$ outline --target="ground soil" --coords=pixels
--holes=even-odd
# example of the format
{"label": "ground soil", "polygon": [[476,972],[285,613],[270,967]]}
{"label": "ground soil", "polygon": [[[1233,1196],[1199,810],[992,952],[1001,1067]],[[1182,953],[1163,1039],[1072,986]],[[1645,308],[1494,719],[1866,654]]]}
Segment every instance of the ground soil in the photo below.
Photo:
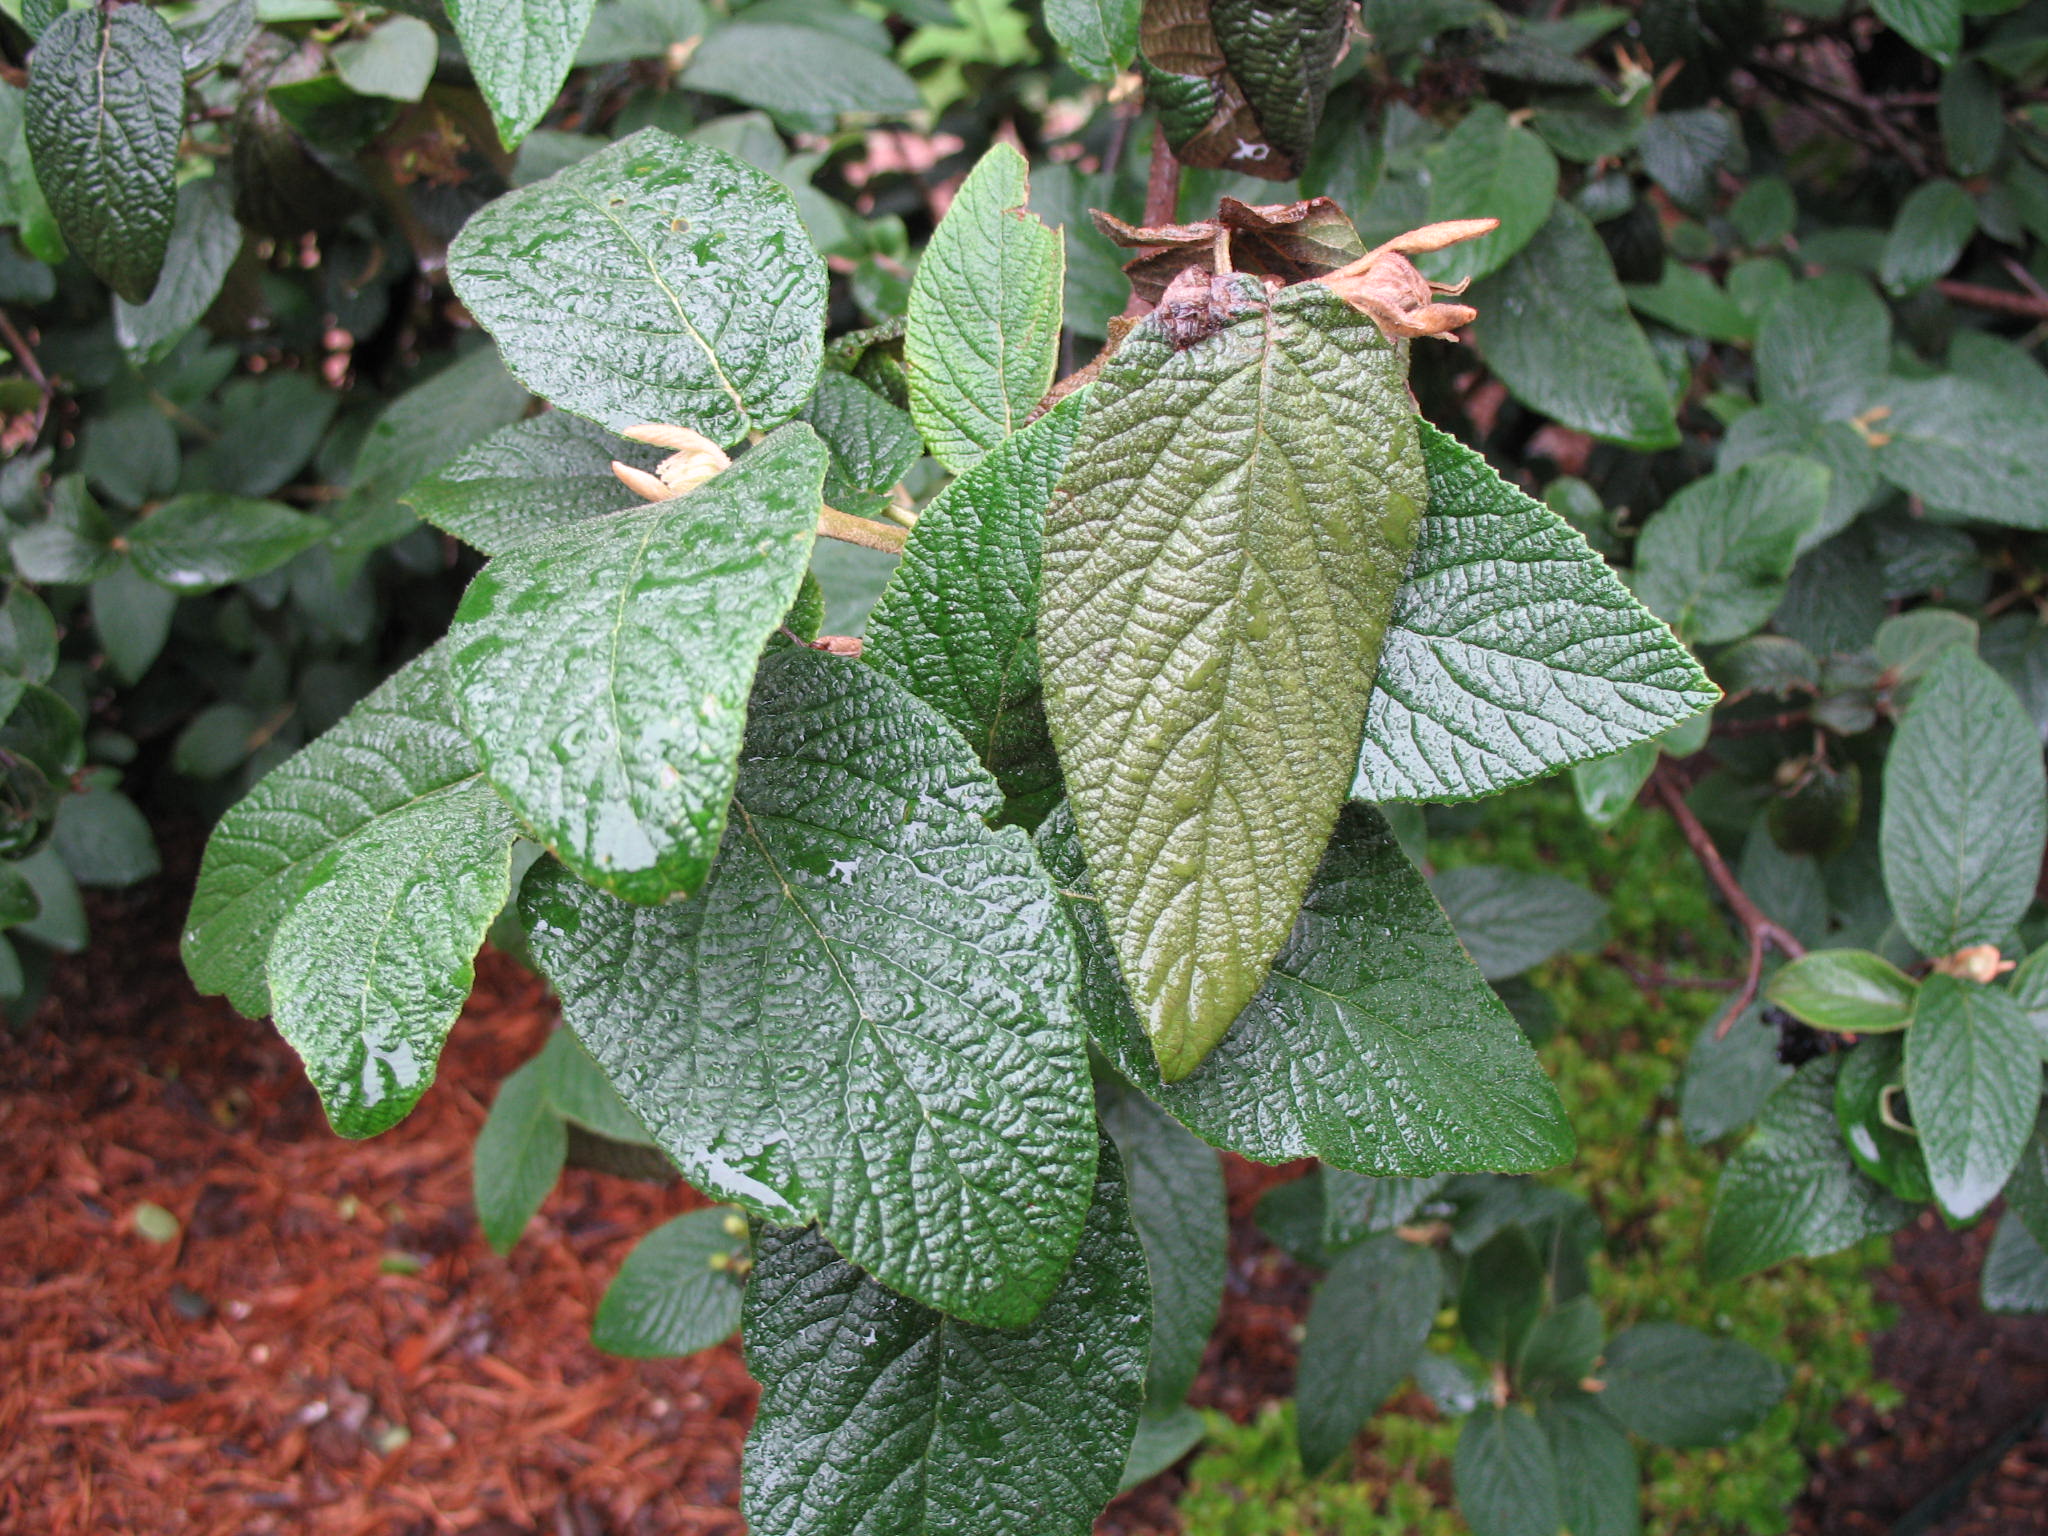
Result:
{"label": "ground soil", "polygon": [[[469,1150],[498,1080],[538,1049],[556,1014],[541,985],[511,962],[488,953],[435,1085],[400,1127],[364,1144],[334,1137],[290,1052],[269,1028],[192,994],[175,959],[183,884],[169,878],[94,903],[95,950],[60,966],[49,1000],[26,1031],[0,1036],[0,1536],[108,1531],[216,1536],[738,1536],[739,1453],[755,1398],[735,1343],[681,1361],[627,1362],[588,1345],[589,1317],[624,1252],[650,1226],[700,1201],[691,1193],[573,1169],[510,1257],[495,1256],[477,1232],[469,1190]],[[1887,1533],[1919,1505],[1937,1536],[1995,1536],[2048,1529],[2048,1443],[2037,1414],[2048,1398],[2048,1319],[1988,1319],[1974,1301],[1984,1233],[1950,1234],[1931,1221],[1903,1233],[1881,1284],[1900,1321],[1875,1344],[1880,1370],[1907,1393],[1891,1416],[1844,1404],[1849,1441],[1820,1464],[1797,1524],[1811,1536]],[[1224,1325],[1210,1349],[1193,1400],[1242,1420],[1290,1390],[1310,1277],[1259,1237],[1250,1215],[1261,1192],[1300,1171],[1230,1161],[1232,1233]],[[1099,1522],[1098,1536],[1161,1536],[1178,1531],[1179,1469],[1125,1495]],[[175,1239],[153,1242],[135,1223],[145,1203],[177,1218]],[[1946,1489],[1952,1509],[1924,1509]]]}

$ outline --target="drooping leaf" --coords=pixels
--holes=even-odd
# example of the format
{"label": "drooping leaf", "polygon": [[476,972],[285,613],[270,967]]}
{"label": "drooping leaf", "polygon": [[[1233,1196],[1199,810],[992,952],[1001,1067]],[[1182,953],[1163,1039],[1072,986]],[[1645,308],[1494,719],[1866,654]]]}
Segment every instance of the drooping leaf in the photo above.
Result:
{"label": "drooping leaf", "polygon": [[37,179],[69,247],[123,299],[138,306],[151,298],[170,243],[178,201],[175,182],[184,117],[184,84],[179,43],[158,14],[145,5],[68,12],[54,21],[40,37],[30,58],[23,124]]}
{"label": "drooping leaf", "polygon": [[791,423],[690,495],[564,526],[517,544],[494,559],[471,584],[450,628],[450,670],[463,699],[463,717],[492,783],[538,838],[585,880],[637,902],[655,902],[696,889],[708,872],[725,824],[756,656],[797,595],[814,539],[826,454],[809,427]]}
{"label": "drooping leaf", "polygon": [[658,1358],[687,1355],[714,1346],[732,1335],[740,1326],[743,1290],[734,1262],[748,1252],[745,1223],[730,1207],[715,1207],[682,1215],[650,1231],[629,1253],[606,1291],[592,1322],[592,1344],[608,1353],[635,1358]]}
{"label": "drooping leaf", "polygon": [[1294,919],[1352,776],[1380,647],[1426,499],[1421,449],[1404,393],[1405,352],[1321,285],[1302,284],[1267,302],[1256,279],[1235,279],[1241,317],[1214,337],[1178,351],[1155,319],[1134,330],[1099,376],[1047,524],[1041,634],[1048,719],[1118,956],[1169,1081],[1192,1072],[1259,988]]}
{"label": "drooping leaf", "polygon": [[1558,1470],[1548,1439],[1528,1411],[1517,1405],[1500,1407],[1484,1402],[1471,1413],[1461,1429],[1453,1459],[1453,1484],[1460,1512],[1477,1536],[1556,1536],[1563,1515]]}
{"label": "drooping leaf", "polygon": [[1428,217],[1431,222],[1492,217],[1500,220],[1500,227],[1489,234],[1419,258],[1416,263],[1426,276],[1443,281],[1478,280],[1495,272],[1528,243],[1547,220],[1557,190],[1558,170],[1556,159],[1535,134],[1511,120],[1504,107],[1483,101],[1465,115],[1454,130],[1428,150],[1429,188]]}
{"label": "drooping leaf", "polygon": [[1636,596],[1694,644],[1709,644],[1739,639],[1763,625],[1778,606],[1802,543],[1829,506],[1830,473],[1824,465],[1802,457],[1774,455],[1689,483],[1649,520],[1637,545],[1633,585]]}
{"label": "drooping leaf", "polygon": [[113,307],[114,334],[131,362],[140,367],[161,361],[198,322],[213,303],[242,244],[242,230],[233,215],[230,194],[222,179],[210,177],[187,183],[178,193],[175,217],[160,276],[146,303],[134,304],[117,295]]}
{"label": "drooping leaf", "polygon": [[1481,865],[1443,871],[1431,883],[1432,891],[1482,975],[1496,980],[1521,973],[1588,937],[1605,913],[1605,902],[1582,887],[1552,875]]}
{"label": "drooping leaf", "polygon": [[1676,445],[1678,434],[1667,386],[1647,341],[1630,312],[1609,256],[1589,220],[1570,201],[1554,201],[1548,219],[1506,266],[1475,288],[1469,300],[1481,317],[1470,329],[1489,366],[1517,398],[1568,427],[1646,451]]}
{"label": "drooping leaf", "polygon": [[1600,1374],[1605,1387],[1595,1400],[1621,1427],[1660,1444],[1681,1448],[1728,1444],[1759,1424],[1786,1392],[1786,1375],[1774,1362],[1752,1347],[1732,1339],[1717,1339],[1688,1326],[1652,1321],[1626,1329],[1608,1344]]}
{"label": "drooping leaf", "polygon": [[1074,960],[1049,887],[1019,832],[984,826],[1001,802],[996,787],[940,718],[874,670],[794,647],[763,659],[729,831],[711,876],[688,902],[635,908],[546,865],[528,878],[522,903],[533,955],[563,996],[567,1020],[690,1182],[774,1222],[819,1219],[833,1242],[889,1286],[960,1315],[1012,1326],[1030,1320],[1064,1268],[1085,1210],[1093,1117],[1080,1032],[1067,1009]]}
{"label": "drooping leaf", "polygon": [[460,454],[405,491],[403,500],[428,522],[490,556],[552,528],[634,506],[639,499],[622,485],[609,466],[616,460],[650,472],[666,452],[624,439],[566,411],[549,411],[503,429]]}
{"label": "drooping leaf", "polygon": [[1171,1409],[1161,1410],[1148,1407],[1141,1412],[1118,1488],[1120,1494],[1168,1469],[1201,1442],[1206,1434],[1206,1424],[1201,1412],[1185,1405],[1177,1405]]}
{"label": "drooping leaf", "polygon": [[1256,6],[1243,0],[1146,0],[1141,12],[1139,62],[1148,93],[1177,156],[1187,165],[1227,169],[1272,180],[1292,179],[1313,145],[1332,70],[1343,42],[1347,7],[1332,0],[1288,0]]}
{"label": "drooping leaf", "polygon": [[1105,84],[1129,66],[1136,52],[1142,0],[1047,0],[1043,12],[1048,30],[1078,74]]}
{"label": "drooping leaf", "polygon": [[1607,758],[1573,765],[1571,771],[1574,790],[1582,813],[1593,826],[1603,828],[1612,826],[1630,809],[1658,762],[1660,751],[1656,742],[1641,742]]}
{"label": "drooping leaf", "polygon": [[200,493],[173,498],[133,527],[127,535],[128,552],[136,570],[158,584],[181,594],[203,593],[271,571],[327,536],[328,524],[275,501]]}
{"label": "drooping leaf", "polygon": [[1999,1192],[2012,1172],[2033,1129],[2042,1087],[2040,1049],[2028,1018],[2006,992],[1937,973],[1924,981],[1905,1042],[1905,1084],[1930,1179],[1942,1207],[1959,1220],[1975,1215]]}
{"label": "drooping leaf", "polygon": [[1816,1257],[1846,1249],[1864,1238],[1894,1230],[1911,1216],[1913,1209],[1858,1171],[1841,1137],[1833,1110],[1838,1058],[1829,1055],[1810,1062],[1770,1097],[1758,1118],[1757,1130],[1724,1167],[1707,1238],[1707,1273],[1716,1280],[1741,1277],[1795,1256]]}
{"label": "drooping leaf", "polygon": [[1040,420],[1018,431],[950,485],[922,511],[889,585],[868,620],[864,658],[943,714],[1012,793],[1035,791],[1056,780],[1040,695],[1037,623],[1044,513],[1075,438],[1085,400],[1071,395]]}
{"label": "drooping leaf", "polygon": [[1556,1464],[1564,1528],[1573,1536],[1635,1536],[1641,1530],[1639,1472],[1635,1451],[1626,1434],[1601,1411],[1593,1394],[1569,1390],[1547,1397],[1537,1405],[1536,1416],[1546,1435]]}
{"label": "drooping leaf", "polygon": [[593,0],[444,0],[478,87],[490,107],[501,143],[512,149],[554,104],[591,20]]}
{"label": "drooping leaf", "polygon": [[567,1126],[548,1099],[546,1049],[502,1080],[473,1146],[473,1194],[484,1239],[501,1255],[510,1251],[560,1179],[567,1160]]}
{"label": "drooping leaf", "polygon": [[821,367],[825,277],[788,192],[778,181],[713,148],[647,128],[541,182],[500,197],[474,216],[449,251],[449,269],[459,297],[498,342],[509,367],[538,395],[614,430],[649,421],[686,425],[725,445],[789,418],[810,394]]}
{"label": "drooping leaf", "polygon": [[1149,1306],[1143,1251],[1129,1215],[1117,1152],[1105,1141],[1089,1189],[1093,1197],[1071,1267],[1036,1318],[1018,1329],[998,1330],[960,1322],[885,1289],[838,1256],[816,1230],[763,1232],[743,1312],[748,1367],[764,1387],[744,1461],[743,1514],[755,1536],[836,1536],[861,1532],[974,1532],[981,1536],[1084,1536],[1120,1481],[1142,1401]]}
{"label": "drooping leaf", "polygon": [[1397,597],[1370,705],[1353,798],[1374,801],[1453,801],[1490,794],[1653,737],[1711,704],[1718,696],[1689,654],[1622,586],[1607,565],[1560,516],[1501,480],[1479,455],[1425,423],[1420,427],[1430,495],[1416,550]]}
{"label": "drooping leaf", "polygon": [[1022,154],[1006,143],[995,144],[962,185],[920,259],[911,292],[905,337],[912,415],[937,459],[956,473],[964,471],[1018,428],[1052,384],[1061,328],[1064,249],[1061,238],[1027,210],[1028,166]]}
{"label": "drooping leaf", "polygon": [[1313,1474],[1330,1465],[1412,1369],[1429,1334],[1443,1292],[1442,1266],[1432,1252],[1388,1233],[1372,1237],[1345,1251],[1317,1288],[1306,1325],[1297,1388],[1297,1435],[1303,1466]]}
{"label": "drooping leaf", "polygon": [[2044,781],[2040,739],[2028,714],[2001,677],[1966,648],[1946,651],[1921,681],[1895,735],[1885,768],[1882,831],[1884,882],[1902,931],[1923,954],[1940,957],[1966,945],[2003,942],[2031,900],[2048,832],[2048,781]]}
{"label": "drooping leaf", "polygon": [[1063,895],[1080,941],[1083,969],[1079,997],[1086,1025],[1117,1070],[1203,1139],[1256,1160],[1273,1163],[1311,1154],[1338,1168],[1384,1176],[1480,1169],[1527,1170],[1548,1166],[1569,1154],[1574,1142],[1561,1105],[1514,1022],[1458,945],[1449,924],[1377,811],[1349,807],[1290,939],[1257,997],[1216,1051],[1182,1082],[1164,1084],[1119,976],[1108,934],[1067,810],[1056,811],[1038,832],[1040,854]]}
{"label": "drooping leaf", "polygon": [[1145,1250],[1152,1291],[1152,1326],[1147,1378],[1147,1402],[1162,1409],[1180,1404],[1193,1384],[1222,1302],[1228,1233],[1222,1172],[1216,1153],[1135,1090],[1114,1084],[1098,1098],[1102,1128],[1116,1142],[1124,1167],[1133,1217]]}
{"label": "drooping leaf", "polygon": [[1767,1000],[1815,1027],[1858,1034],[1903,1030],[1912,1018],[1919,985],[1880,956],[1863,950],[1815,950],[1790,962],[1773,977],[1765,993]]}

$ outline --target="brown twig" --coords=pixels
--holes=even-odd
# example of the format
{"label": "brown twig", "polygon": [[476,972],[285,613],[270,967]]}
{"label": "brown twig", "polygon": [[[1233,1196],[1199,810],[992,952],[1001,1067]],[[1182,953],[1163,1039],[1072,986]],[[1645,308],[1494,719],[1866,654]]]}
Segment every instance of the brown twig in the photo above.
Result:
{"label": "brown twig", "polygon": [[[1849,90],[1829,82],[1818,80],[1766,58],[1752,57],[1745,66],[1753,73],[1767,76],[1779,84],[1827,101],[1859,117],[1867,124],[1881,146],[1894,155],[1917,176],[1924,179],[1932,173],[1928,163],[1918,148],[1902,134],[1887,114],[1882,103],[1860,92]],[[1851,127],[1851,136],[1859,137]]]}
{"label": "brown twig", "polygon": [[1811,710],[1801,708],[1787,710],[1768,716],[1754,718],[1717,721],[1712,728],[1713,734],[1725,737],[1737,737],[1780,732],[1811,723]]}
{"label": "brown twig", "polygon": [[1961,304],[2039,321],[2048,321],[2048,299],[1958,280],[1942,279],[1933,286],[1945,296]]}
{"label": "brown twig", "polygon": [[[1163,125],[1155,123],[1143,221],[1146,228],[1173,223],[1177,217],[1181,166],[1170,145]],[[1149,313],[1153,305],[1134,291],[1127,302],[1123,317],[1137,318]]]}
{"label": "brown twig", "polygon": [[34,429],[29,440],[31,444],[39,437],[47,417],[53,394],[53,389],[30,344],[4,311],[0,311],[0,337],[19,362],[25,374],[38,388],[40,395],[34,418]]}
{"label": "brown twig", "polygon": [[1716,1039],[1725,1037],[1733,1022],[1755,999],[1761,983],[1763,963],[1767,949],[1773,947],[1792,960],[1805,955],[1805,948],[1793,935],[1762,912],[1736,879],[1712,838],[1685,801],[1683,791],[1667,764],[1660,763],[1649,780],[1652,788],[1677,823],[1686,843],[1744,931],[1749,951],[1744,979],[1716,1028]]}

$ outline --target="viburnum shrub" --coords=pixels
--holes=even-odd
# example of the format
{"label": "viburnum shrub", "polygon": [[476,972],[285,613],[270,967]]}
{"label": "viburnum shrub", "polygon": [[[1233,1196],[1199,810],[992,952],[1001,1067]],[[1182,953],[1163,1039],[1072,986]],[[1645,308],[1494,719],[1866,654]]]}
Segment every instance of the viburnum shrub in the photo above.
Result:
{"label": "viburnum shrub", "polygon": [[[88,719],[177,732],[171,772],[262,778],[214,830],[184,941],[194,981],[283,1030],[344,1134],[394,1125],[425,1090],[487,934],[549,978],[568,1026],[501,1087],[476,1155],[485,1235],[512,1244],[570,1156],[686,1180],[723,1203],[648,1234],[597,1314],[604,1348],[672,1354],[741,1333],[764,1395],[748,1449],[744,1512],[755,1531],[1081,1531],[1115,1489],[1175,1460],[1203,1431],[1185,1402],[1223,1290],[1222,1149],[1319,1168],[1268,1199],[1269,1228],[1316,1269],[1296,1420],[1305,1462],[1327,1466],[1406,1377],[1462,1423],[1454,1487],[1482,1536],[1629,1530],[1638,1522],[1635,1442],[1721,1444],[1761,1421],[1786,1378],[1753,1348],[1652,1317],[1607,1335],[1589,1206],[1529,1177],[1571,1157],[1573,1132],[1529,1041],[1565,1026],[1527,972],[1598,931],[1600,902],[1556,877],[1430,860],[1466,803],[1567,771],[1592,829],[1648,804],[1674,816],[1749,945],[1745,976],[1686,1064],[1678,1117],[1696,1141],[1756,1128],[1728,1160],[1707,1242],[1707,1283],[1891,1231],[1929,1201],[1959,1223],[2006,1199],[1984,1282],[1993,1306],[2048,1309],[2048,1136],[2038,1129],[2048,969],[2041,959],[2048,380],[2032,354],[2048,315],[2048,28],[2040,4],[1519,6],[1199,0],[898,5],[226,0],[159,6],[2,0],[4,192],[9,430],[10,586],[0,764],[20,810],[0,873],[0,923],[29,928],[14,856],[152,867],[145,828],[106,796],[137,739]],[[848,115],[959,133],[965,178],[928,234],[914,153],[895,171]],[[406,644],[392,571],[468,578],[444,638]],[[334,399],[351,325],[435,371]]]}

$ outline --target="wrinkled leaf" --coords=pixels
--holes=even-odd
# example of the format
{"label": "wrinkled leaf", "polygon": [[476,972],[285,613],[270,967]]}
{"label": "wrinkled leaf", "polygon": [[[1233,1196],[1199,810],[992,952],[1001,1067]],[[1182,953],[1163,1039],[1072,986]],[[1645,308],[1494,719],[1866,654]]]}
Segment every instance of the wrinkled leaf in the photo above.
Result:
{"label": "wrinkled leaf", "polygon": [[271,571],[327,536],[328,524],[274,501],[203,493],[174,498],[128,531],[128,553],[137,571],[167,589],[182,594],[203,593]]}
{"label": "wrinkled leaf", "polygon": [[1442,1291],[1442,1266],[1430,1250],[1384,1233],[1347,1249],[1317,1288],[1306,1325],[1297,1388],[1297,1429],[1302,1465],[1313,1474],[1334,1461],[1414,1366],[1431,1329]]}
{"label": "wrinkled leaf", "polygon": [[1930,1180],[1942,1208],[1960,1220],[1977,1214],[1996,1196],[2015,1167],[2033,1127],[2041,1093],[2041,1059],[2036,1035],[2026,1015],[2007,993],[1936,973],[1924,981],[1905,1044],[1905,1085]]}
{"label": "wrinkled leaf", "polygon": [[1557,1465],[1546,1436],[1529,1412],[1520,1406],[1497,1407],[1486,1402],[1474,1410],[1461,1428],[1453,1459],[1453,1484],[1460,1512],[1477,1536],[1556,1536],[1563,1515]]}
{"label": "wrinkled leaf", "polygon": [[592,1321],[592,1344],[608,1353],[635,1358],[658,1358],[688,1355],[723,1342],[740,1326],[743,1290],[733,1264],[748,1253],[745,1223],[730,1207],[715,1207],[674,1218],[645,1235],[627,1256],[604,1296]]}
{"label": "wrinkled leaf", "polygon": [[1775,1363],[1752,1347],[1735,1340],[1714,1338],[1696,1329],[1672,1323],[1649,1322],[1624,1330],[1608,1344],[1600,1374],[1605,1386],[1595,1401],[1622,1427],[1656,1443],[1676,1447],[1726,1445],[1756,1427],[1785,1394],[1786,1375]]}
{"label": "wrinkled leaf", "polygon": [[514,148],[554,104],[591,20],[593,0],[444,0],[478,86],[491,109],[501,143]]}
{"label": "wrinkled leaf", "polygon": [[636,506],[640,498],[620,483],[610,466],[615,460],[650,472],[666,452],[629,441],[568,412],[550,411],[500,430],[409,487],[403,499],[422,518],[490,556],[557,526]]}

